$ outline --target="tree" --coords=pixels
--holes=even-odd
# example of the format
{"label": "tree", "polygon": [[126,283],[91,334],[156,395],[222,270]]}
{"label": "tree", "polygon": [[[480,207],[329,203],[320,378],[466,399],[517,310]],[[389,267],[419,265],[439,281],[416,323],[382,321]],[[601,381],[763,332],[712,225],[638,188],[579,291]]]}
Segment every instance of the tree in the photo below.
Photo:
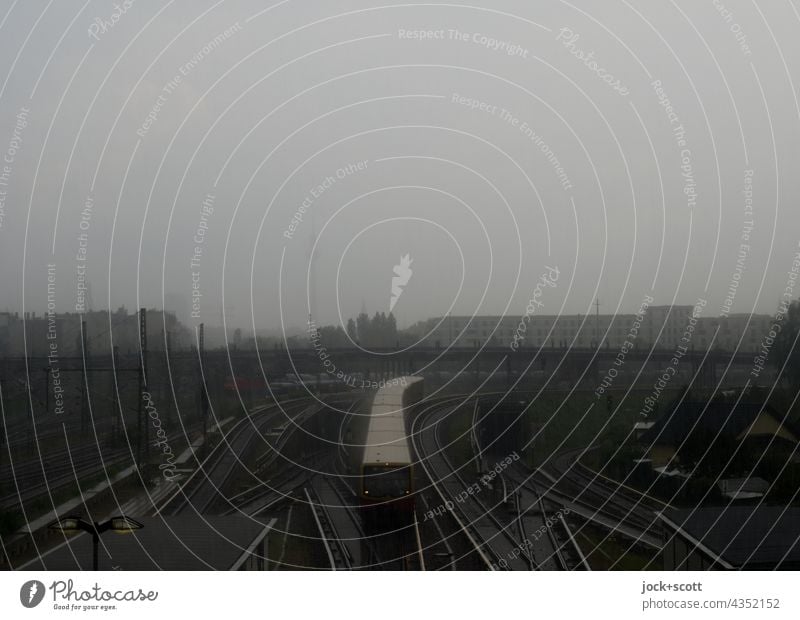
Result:
{"label": "tree", "polygon": [[340,324],[336,326],[323,326],[318,331],[320,340],[323,346],[330,348],[336,348],[344,346],[347,342],[345,333]]}
{"label": "tree", "polygon": [[358,337],[357,341],[362,347],[367,346],[370,338],[370,321],[368,316],[365,312],[361,312],[358,316],[356,320],[357,337]]}
{"label": "tree", "polygon": [[390,312],[387,318],[386,327],[387,325],[387,334],[388,346],[396,346],[398,342],[398,337],[397,324],[394,315]]}
{"label": "tree", "polygon": [[380,313],[376,312],[371,322],[371,337],[369,346],[374,347],[378,347],[382,346],[383,328],[383,321]]}
{"label": "tree", "polygon": [[386,315],[382,312],[379,314],[376,313],[377,324],[376,325],[376,346],[383,348],[387,346],[387,322]]}

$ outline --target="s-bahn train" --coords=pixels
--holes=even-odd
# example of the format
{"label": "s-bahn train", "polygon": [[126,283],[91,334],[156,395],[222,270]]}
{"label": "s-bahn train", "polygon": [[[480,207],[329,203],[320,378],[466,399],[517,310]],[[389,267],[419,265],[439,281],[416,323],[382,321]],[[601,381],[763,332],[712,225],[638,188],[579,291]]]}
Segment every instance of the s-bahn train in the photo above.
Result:
{"label": "s-bahn train", "polygon": [[401,377],[388,382],[376,392],[371,409],[359,474],[359,490],[362,509],[366,519],[373,517],[380,518],[389,515],[410,517],[414,508],[414,470],[405,417],[407,410],[422,399],[424,386],[423,378],[417,377]]}

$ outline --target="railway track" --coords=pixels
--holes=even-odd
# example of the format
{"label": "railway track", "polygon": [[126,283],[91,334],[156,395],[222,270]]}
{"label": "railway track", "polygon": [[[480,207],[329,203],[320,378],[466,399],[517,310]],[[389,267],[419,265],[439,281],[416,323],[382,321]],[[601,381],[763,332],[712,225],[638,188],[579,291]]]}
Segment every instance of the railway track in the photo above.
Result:
{"label": "railway track", "polygon": [[82,482],[116,466],[132,462],[130,450],[120,450],[108,455],[101,455],[95,446],[87,446],[87,449],[75,452],[65,451],[58,455],[42,455],[42,461],[31,462],[20,468],[14,467],[12,472],[4,478],[4,486],[17,488],[15,492],[8,493],[0,497],[0,508],[11,509],[21,504],[26,504],[40,497],[57,494],[60,490],[78,482]]}
{"label": "railway track", "polygon": [[[265,439],[270,446],[266,458],[260,460],[257,469],[262,471],[273,467],[283,452],[292,434],[313,416],[329,407],[335,407],[353,402],[351,397],[344,401],[340,398],[324,403],[308,398],[297,399],[279,404],[263,406],[229,430],[215,449],[189,478],[180,489],[161,506],[158,514],[178,514],[191,508],[200,513],[208,512],[217,504],[222,512],[229,514],[241,513],[258,514],[284,500],[308,478],[308,471],[301,467],[291,466],[272,483],[268,483],[258,478],[254,472],[246,468],[245,472],[249,477],[251,486],[243,492],[226,498],[225,493],[236,473],[243,468],[242,456],[251,452],[251,444],[257,439]],[[265,432],[269,427],[282,429],[277,435]],[[278,419],[283,420],[280,427],[273,426]]]}
{"label": "railway track", "polygon": [[[582,448],[562,453],[551,460],[547,465],[532,471],[517,462],[506,471],[506,475],[514,474],[514,484],[519,488],[527,486],[532,492],[543,496],[544,504],[562,507],[568,507],[580,516],[606,529],[623,535],[636,542],[655,549],[661,549],[662,529],[655,512],[669,506],[654,498],[647,496],[588,469],[573,458],[586,450]],[[588,567],[565,519],[560,519],[564,524],[555,529],[563,538],[562,543],[569,542],[567,564],[581,570]],[[476,454],[485,458],[484,451],[480,449],[474,429],[477,413],[477,407],[472,417],[473,421],[472,443]]]}
{"label": "railway track", "polygon": [[540,495],[538,501],[540,509],[540,527],[546,531],[551,551],[544,558],[542,566],[543,570],[547,568],[546,564],[552,560],[555,560],[559,569],[576,571],[592,570],[573,535],[560,506],[552,516],[548,507],[548,502]]}
{"label": "railway track", "polygon": [[320,540],[325,550],[331,570],[351,570],[354,566],[354,558],[341,535],[337,532],[332,519],[322,499],[312,489],[311,493],[307,487],[304,492],[315,522],[319,532]]}
{"label": "railway track", "polygon": [[519,469],[512,465],[505,470],[502,475],[508,482],[516,499],[517,515],[524,525],[520,526],[534,562],[536,570],[590,570],[583,554],[577,545],[566,521],[563,517],[561,505],[548,501],[526,477],[518,473]]}
{"label": "railway track", "polygon": [[305,399],[301,402],[266,405],[255,410],[238,422],[225,434],[214,449],[176,492],[166,500],[158,510],[157,514],[178,514],[192,509],[199,513],[207,513],[216,502],[223,501],[230,505],[230,500],[224,496],[224,492],[234,473],[240,469],[242,456],[248,452],[251,444],[258,437],[263,436],[265,428],[272,423],[275,416],[286,413],[291,415],[308,407],[309,403]]}
{"label": "railway track", "polygon": [[531,570],[533,561],[524,540],[517,539],[513,534],[514,523],[503,524],[478,496],[478,491],[465,495],[467,489],[475,486],[466,483],[460,473],[455,469],[445,453],[439,437],[439,424],[457,405],[452,399],[432,405],[415,419],[412,437],[419,461],[446,509],[453,517],[485,569]]}
{"label": "railway track", "polygon": [[[417,533],[420,539],[419,543],[420,551],[424,555],[423,551],[427,550],[429,559],[425,569],[426,571],[431,564],[436,564],[441,565],[435,570],[442,570],[447,569],[453,571],[457,570],[457,565],[458,559],[451,543],[452,534],[446,535],[441,524],[438,519],[432,519],[430,522],[435,529],[436,533],[434,537],[435,543],[423,548],[420,531],[425,528],[420,526],[415,513],[415,525]],[[426,512],[430,511],[430,505],[423,494],[419,494],[419,499],[421,500]],[[434,551],[438,548],[442,548],[444,551]]]}
{"label": "railway track", "polygon": [[539,570],[540,565],[536,560],[534,552],[530,545],[530,540],[528,532],[526,528],[526,518],[527,512],[523,507],[523,503],[521,498],[522,494],[518,492],[513,493],[515,508],[515,523],[518,530],[519,540],[524,541],[526,550],[525,557],[529,565],[529,570]]}
{"label": "railway track", "polygon": [[317,475],[312,479],[311,488],[304,488],[331,570],[427,570],[419,521],[415,511],[409,523],[404,521],[390,524],[388,528],[382,520],[362,519],[358,493],[353,484],[355,478],[347,471],[349,456],[345,449],[344,430],[347,426],[347,420],[357,406],[358,401],[349,408],[337,429],[338,449],[329,452],[327,460],[321,458],[316,463],[326,463],[325,469],[330,475]]}
{"label": "railway track", "polygon": [[[291,437],[302,422],[283,425],[278,436],[267,434],[266,439],[272,450],[257,462],[256,471],[279,470],[272,477],[261,481],[229,499],[231,506],[225,514],[245,514],[253,516],[275,508],[286,500],[294,499],[292,493],[308,482],[309,471],[319,469],[319,464],[325,461],[329,451],[324,449],[313,453],[297,461],[285,463],[278,468],[277,461],[282,458],[281,453]],[[330,402],[330,406],[346,406],[350,403],[347,415],[359,402],[346,401],[340,402]],[[341,439],[341,427],[338,435]]]}
{"label": "railway track", "polygon": [[[10,509],[46,496],[53,496],[66,487],[79,483],[83,485],[89,480],[114,468],[127,466],[135,461],[134,448],[130,446],[109,450],[96,443],[84,443],[78,446],[48,453],[40,458],[31,459],[10,468],[3,476],[4,485],[16,487],[16,491],[0,497],[0,508]],[[176,433],[167,438],[171,445],[180,445],[186,441],[186,435]],[[196,432],[198,427],[194,426],[187,429],[190,433]]]}
{"label": "railway track", "polygon": [[286,467],[276,475],[253,486],[229,498],[230,507],[223,514],[230,515],[241,514],[255,516],[276,508],[284,502],[295,498],[293,493],[308,482],[308,469],[311,469],[311,464],[325,457],[325,452],[316,452],[302,462],[293,464],[301,466]]}
{"label": "railway track", "polygon": [[263,423],[265,415],[259,415],[257,419],[246,418],[238,422],[224,437],[211,453],[189,477],[179,490],[169,498],[156,513],[176,515],[193,508],[197,513],[205,514],[221,493],[239,461],[238,455],[244,452],[252,437],[250,422],[259,429]]}
{"label": "railway track", "polygon": [[427,570],[425,561],[424,552],[418,518],[415,510],[413,517],[414,539],[416,551],[407,558],[407,565],[410,567],[414,567],[418,570],[424,571]]}
{"label": "railway track", "polygon": [[[621,516],[635,525],[645,530],[653,528],[657,530],[656,534],[660,534],[660,522],[654,514],[671,506],[655,498],[646,495],[591,470],[573,458],[577,451],[572,451],[561,455],[549,469],[552,473],[591,493],[602,501],[601,508],[610,503],[621,512]],[[582,491],[575,497],[580,500]]]}
{"label": "railway track", "polygon": [[568,548],[566,559],[567,563],[574,566],[573,570],[581,570],[592,571],[591,567],[583,551],[574,536],[568,523],[563,514],[560,513],[556,515],[560,522],[562,530],[566,536],[568,541],[562,547],[561,557],[564,557],[563,549]]}
{"label": "railway track", "polygon": [[324,524],[317,509],[321,509],[328,523],[327,527],[320,527],[320,535],[327,541],[326,550],[330,547],[338,547],[344,550],[338,555],[346,555],[350,560],[348,569],[359,570],[416,570],[420,563],[424,565],[424,560],[415,565],[421,551],[419,547],[409,562],[408,554],[403,553],[403,543],[397,539],[396,532],[384,534],[367,532],[363,524],[355,498],[350,489],[339,477],[335,476],[316,476],[312,481],[312,510],[317,511],[318,524]]}
{"label": "railway track", "polygon": [[[412,435],[415,439],[418,456],[442,502],[456,520],[485,567],[491,569],[524,570],[590,570],[589,566],[569,527],[561,512],[561,503],[548,501],[533,484],[526,484],[526,477],[515,475],[513,465],[494,479],[502,498],[494,499],[489,490],[475,491],[464,496],[465,490],[476,485],[470,485],[449,461],[439,436],[439,422],[453,410],[453,399],[435,404],[425,415],[418,417]],[[470,442],[476,462],[487,462],[487,456],[474,429],[478,408],[476,403],[473,409]],[[462,397],[459,406],[468,406]]]}
{"label": "railway track", "polygon": [[656,508],[649,504],[649,500],[636,499],[620,489],[614,489],[599,483],[597,479],[577,469],[553,471],[541,468],[535,472],[528,473],[541,491],[554,500],[562,503],[569,502],[575,507],[583,510],[584,516],[602,525],[613,525],[611,529],[648,546],[660,549],[663,532],[661,525],[656,516]]}

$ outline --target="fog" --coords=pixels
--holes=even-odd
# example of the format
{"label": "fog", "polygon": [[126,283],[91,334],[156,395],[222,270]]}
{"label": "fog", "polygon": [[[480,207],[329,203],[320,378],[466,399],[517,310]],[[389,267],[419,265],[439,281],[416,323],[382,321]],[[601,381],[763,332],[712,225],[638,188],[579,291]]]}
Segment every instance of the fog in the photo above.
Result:
{"label": "fog", "polygon": [[593,312],[596,298],[603,313],[632,312],[649,293],[657,304],[692,304],[702,296],[718,314],[735,283],[731,312],[774,312],[798,247],[798,155],[800,116],[796,88],[800,46],[796,34],[800,18],[791,3],[727,2],[724,10],[710,2],[551,2],[545,7],[510,1],[447,5],[307,2],[143,2],[123,3],[3,2],[0,8],[0,149],[4,158],[0,194],[0,310],[45,312],[48,302],[48,265],[55,265],[50,298],[58,312],[75,312],[90,285],[92,308],[167,307],[190,326],[202,322],[249,329],[294,330],[312,314],[318,324],[344,323],[361,310],[389,312],[395,266],[408,254],[411,272],[393,309],[400,327],[441,315],[523,314],[537,282],[549,267],[559,269],[559,282],[542,296],[544,314]]}

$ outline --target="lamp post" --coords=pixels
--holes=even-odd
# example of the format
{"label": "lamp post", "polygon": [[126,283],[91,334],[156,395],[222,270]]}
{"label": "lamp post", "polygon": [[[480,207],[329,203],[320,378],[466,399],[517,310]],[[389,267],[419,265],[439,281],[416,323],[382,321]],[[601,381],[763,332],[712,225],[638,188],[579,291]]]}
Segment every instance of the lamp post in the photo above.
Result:
{"label": "lamp post", "polygon": [[107,531],[114,531],[121,534],[130,533],[145,526],[134,519],[121,515],[112,518],[102,523],[98,522],[88,521],[79,516],[70,516],[62,517],[53,522],[48,525],[49,529],[59,530],[64,533],[73,533],[79,531],[87,532],[92,535],[93,551],[93,570],[98,571],[98,556],[99,538],[101,534]]}

